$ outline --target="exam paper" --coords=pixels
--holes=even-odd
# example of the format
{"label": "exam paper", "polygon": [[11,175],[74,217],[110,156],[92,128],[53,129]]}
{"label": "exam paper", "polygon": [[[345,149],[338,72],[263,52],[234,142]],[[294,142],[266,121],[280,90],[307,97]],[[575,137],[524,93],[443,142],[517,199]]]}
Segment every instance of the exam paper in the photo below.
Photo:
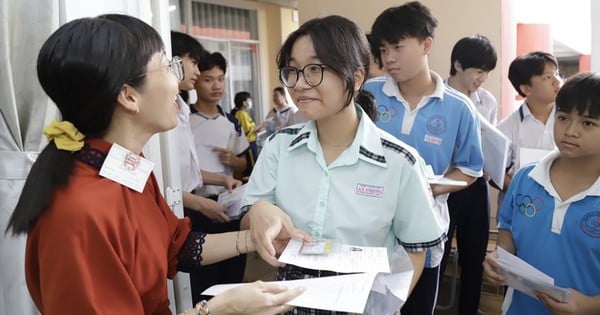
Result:
{"label": "exam paper", "polygon": [[225,192],[219,194],[217,201],[218,203],[223,205],[226,209],[226,214],[231,218],[236,218],[240,216],[241,210],[241,203],[245,190],[246,185],[242,185],[232,190],[232,192],[225,191]]}
{"label": "exam paper", "polygon": [[426,179],[429,184],[437,184],[441,185],[458,186],[467,186],[467,182],[463,181],[454,180],[443,176],[444,175],[437,175],[435,174],[431,165],[426,165],[425,169],[425,173]]}
{"label": "exam paper", "polygon": [[390,269],[386,247],[368,247],[340,244],[333,241],[331,252],[329,254],[317,255],[304,255],[299,253],[303,243],[302,240],[291,239],[278,260],[283,263],[290,264],[310,269],[321,270],[326,270],[343,273],[356,272],[379,272],[390,273]]}
{"label": "exam paper", "polygon": [[540,291],[549,295],[556,300],[564,303],[568,302],[571,293],[566,289],[555,286],[553,278],[545,274],[518,257],[513,255],[500,247],[498,247],[498,263],[501,268],[501,272],[507,285],[528,295],[537,299],[535,292]]}
{"label": "exam paper", "polygon": [[[287,303],[293,306],[352,313],[363,313],[376,273],[358,273],[354,274],[306,279],[267,282],[277,284],[292,289],[300,286],[306,289],[304,293]],[[213,286],[202,292],[202,295],[217,295],[229,289],[242,285],[248,284],[226,284]]]}
{"label": "exam paper", "polygon": [[501,131],[491,124],[480,114],[479,114],[481,130],[481,145],[484,158],[484,171],[498,186],[502,186],[504,182],[504,178],[509,158],[510,141]]}

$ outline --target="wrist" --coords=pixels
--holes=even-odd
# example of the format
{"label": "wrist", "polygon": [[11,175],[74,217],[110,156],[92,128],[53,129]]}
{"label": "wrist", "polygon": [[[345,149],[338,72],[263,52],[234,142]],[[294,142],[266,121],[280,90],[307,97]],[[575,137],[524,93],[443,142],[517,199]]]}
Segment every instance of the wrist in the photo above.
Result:
{"label": "wrist", "polygon": [[[228,301],[224,300],[224,294],[220,294],[215,296],[207,302],[208,309],[210,310],[210,315],[217,315],[230,314],[231,312],[228,308]],[[229,303],[231,302],[230,300]]]}

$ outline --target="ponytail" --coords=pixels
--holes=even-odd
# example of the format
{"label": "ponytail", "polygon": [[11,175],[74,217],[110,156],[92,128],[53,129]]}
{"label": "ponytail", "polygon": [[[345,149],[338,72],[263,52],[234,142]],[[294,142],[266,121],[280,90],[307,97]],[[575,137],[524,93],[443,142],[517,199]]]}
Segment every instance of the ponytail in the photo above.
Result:
{"label": "ponytail", "polygon": [[375,101],[375,97],[369,92],[363,89],[360,89],[355,99],[355,103],[358,103],[364,111],[369,117],[374,123],[377,118],[377,113]]}
{"label": "ponytail", "polygon": [[31,232],[40,217],[51,203],[54,190],[59,187],[63,187],[67,185],[69,178],[73,173],[75,162],[75,158],[72,152],[61,150],[57,148],[54,141],[50,141],[40,154],[30,170],[15,209],[10,218],[5,234],[12,230],[12,235],[16,235]]}

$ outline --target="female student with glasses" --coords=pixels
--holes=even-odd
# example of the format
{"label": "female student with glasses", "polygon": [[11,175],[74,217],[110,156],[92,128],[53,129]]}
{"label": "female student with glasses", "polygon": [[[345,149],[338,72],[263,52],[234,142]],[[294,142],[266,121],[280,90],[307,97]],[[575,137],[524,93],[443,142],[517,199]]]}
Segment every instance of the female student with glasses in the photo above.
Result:
{"label": "female student with glasses", "polygon": [[[415,150],[375,126],[367,113],[375,113],[373,99],[362,96],[361,88],[368,75],[369,55],[368,44],[364,34],[354,22],[339,16],[329,16],[308,21],[290,35],[284,43],[277,58],[281,79],[301,112],[309,121],[305,123],[281,129],[267,140],[248,183],[242,205],[246,213],[241,226],[252,227],[252,236],[263,259],[275,266],[279,266],[276,256],[291,237],[307,240],[318,239],[331,239],[347,244],[362,246],[385,246],[391,249],[398,241],[408,251],[414,267],[413,284],[419,276],[425,259],[424,250],[430,246],[438,246],[444,241],[444,232],[424,175],[424,163]],[[331,273],[288,265],[279,269],[277,279],[284,280],[332,275]],[[297,309],[295,314],[314,314],[315,310]]]}

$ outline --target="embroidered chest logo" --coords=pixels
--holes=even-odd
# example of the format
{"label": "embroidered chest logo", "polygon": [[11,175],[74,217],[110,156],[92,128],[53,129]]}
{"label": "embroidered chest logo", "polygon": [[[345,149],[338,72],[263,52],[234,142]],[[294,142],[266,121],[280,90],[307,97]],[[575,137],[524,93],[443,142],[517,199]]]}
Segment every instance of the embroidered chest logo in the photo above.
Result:
{"label": "embroidered chest logo", "polygon": [[526,195],[518,194],[513,198],[512,203],[513,207],[517,207],[519,212],[524,215],[531,218],[535,216],[538,212],[543,210],[544,204],[543,199],[539,197],[535,196]]}
{"label": "embroidered chest logo", "polygon": [[427,129],[432,135],[437,136],[441,135],[446,132],[448,124],[447,119],[446,117],[439,115],[432,115],[427,121],[426,125]]}
{"label": "embroidered chest logo", "polygon": [[358,183],[356,187],[356,191],[355,191],[357,195],[362,195],[370,197],[383,198],[384,188],[385,187],[381,186],[368,185],[366,184]]}
{"label": "embroidered chest logo", "polygon": [[596,238],[600,238],[600,211],[595,211],[587,214],[582,218],[580,224],[581,228],[585,234],[591,237]]}

